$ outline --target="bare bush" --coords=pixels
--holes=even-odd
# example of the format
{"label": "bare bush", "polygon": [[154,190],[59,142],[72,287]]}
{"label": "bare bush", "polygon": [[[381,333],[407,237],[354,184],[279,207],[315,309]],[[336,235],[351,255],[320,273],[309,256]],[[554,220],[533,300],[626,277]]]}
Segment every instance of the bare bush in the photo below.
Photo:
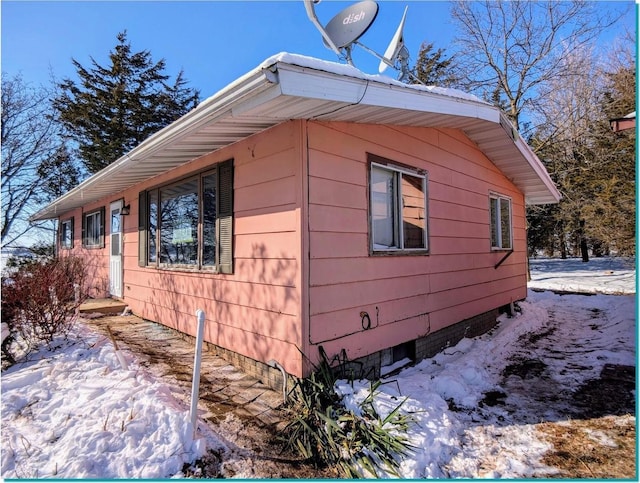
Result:
{"label": "bare bush", "polygon": [[[86,269],[82,259],[74,256],[33,262],[20,267],[11,277],[2,279],[2,308],[3,322],[7,324],[12,337],[23,342],[28,353],[43,344],[50,346],[56,336],[66,337],[74,325],[79,305],[87,298],[82,289],[85,285]],[[9,359],[10,347],[3,347],[3,355]]]}

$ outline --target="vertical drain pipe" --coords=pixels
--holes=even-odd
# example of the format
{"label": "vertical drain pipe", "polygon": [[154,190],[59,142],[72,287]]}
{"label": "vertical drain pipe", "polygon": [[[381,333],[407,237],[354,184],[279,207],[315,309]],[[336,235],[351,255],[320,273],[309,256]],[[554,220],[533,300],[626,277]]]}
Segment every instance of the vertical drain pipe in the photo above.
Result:
{"label": "vertical drain pipe", "polygon": [[193,430],[193,438],[195,439],[197,424],[197,406],[199,395],[200,368],[201,364],[201,356],[203,341],[205,316],[205,312],[201,309],[197,309],[196,314],[198,324],[197,329],[197,333],[196,346],[194,358],[194,368],[192,384],[191,401],[190,416],[191,414],[191,422]]}

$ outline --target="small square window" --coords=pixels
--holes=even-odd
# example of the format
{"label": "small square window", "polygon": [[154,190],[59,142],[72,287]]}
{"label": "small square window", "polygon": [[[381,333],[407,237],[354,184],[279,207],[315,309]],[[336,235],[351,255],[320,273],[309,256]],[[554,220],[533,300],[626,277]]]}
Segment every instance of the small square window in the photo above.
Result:
{"label": "small square window", "polygon": [[426,177],[422,174],[390,166],[372,163],[370,178],[370,203],[372,251],[399,251],[422,250],[427,250],[426,201]]}
{"label": "small square window", "polygon": [[491,249],[512,250],[512,226],[511,199],[493,194],[490,197],[490,216],[491,238]]}

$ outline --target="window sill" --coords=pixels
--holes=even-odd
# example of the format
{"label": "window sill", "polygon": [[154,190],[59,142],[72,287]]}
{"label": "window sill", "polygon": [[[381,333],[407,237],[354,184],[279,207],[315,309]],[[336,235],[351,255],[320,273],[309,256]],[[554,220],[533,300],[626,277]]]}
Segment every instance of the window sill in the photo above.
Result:
{"label": "window sill", "polygon": [[375,250],[370,250],[369,255],[374,257],[381,256],[381,257],[388,256],[421,256],[430,254],[428,249],[414,249],[410,250],[404,249],[395,249],[383,250],[377,249]]}
{"label": "window sill", "polygon": [[214,266],[210,267],[201,267],[186,265],[152,265],[148,264],[145,268],[154,269],[160,271],[173,272],[177,272],[199,274],[216,274],[220,273],[218,267]]}

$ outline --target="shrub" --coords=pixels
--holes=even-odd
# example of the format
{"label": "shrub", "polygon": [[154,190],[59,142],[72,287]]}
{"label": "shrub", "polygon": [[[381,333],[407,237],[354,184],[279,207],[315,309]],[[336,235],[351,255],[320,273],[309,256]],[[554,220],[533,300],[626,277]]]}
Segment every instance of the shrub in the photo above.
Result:
{"label": "shrub", "polygon": [[334,388],[336,380],[329,365],[324,361],[309,378],[299,379],[291,392],[289,406],[293,419],[284,429],[284,440],[286,448],[296,450],[300,455],[318,466],[330,465],[336,467],[344,478],[362,478],[365,470],[378,478],[380,469],[398,476],[399,462],[396,458],[408,455],[413,449],[406,437],[400,433],[406,431],[411,420],[409,416],[400,412],[403,401],[384,418],[378,414],[373,403],[376,391],[381,382],[372,383],[370,394],[359,406],[357,413],[346,408]]}
{"label": "shrub", "polygon": [[[44,343],[49,346],[56,336],[60,335],[66,337],[74,324],[78,307],[86,298],[84,290],[75,288],[85,286],[86,269],[82,259],[74,256],[42,260],[22,265],[9,277],[2,278],[2,321],[8,325],[11,337],[18,339],[24,344],[27,353]],[[3,343],[3,355],[9,359],[11,341],[6,348]]]}

